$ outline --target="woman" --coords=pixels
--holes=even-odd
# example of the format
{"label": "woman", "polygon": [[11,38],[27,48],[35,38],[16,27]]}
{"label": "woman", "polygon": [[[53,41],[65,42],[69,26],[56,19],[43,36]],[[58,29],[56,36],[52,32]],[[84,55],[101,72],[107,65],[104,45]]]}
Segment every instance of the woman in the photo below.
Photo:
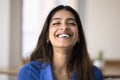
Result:
{"label": "woman", "polygon": [[39,37],[37,45],[35,49],[32,53],[30,58],[30,62],[25,65],[25,66],[21,68],[18,74],[18,80],[103,80],[103,77],[101,72],[97,67],[93,66],[90,60],[87,50],[84,34],[82,27],[82,25],[78,14],[74,9],[69,6],[67,6],[59,5],[50,12],[47,18],[43,27],[43,29],[40,36]]}

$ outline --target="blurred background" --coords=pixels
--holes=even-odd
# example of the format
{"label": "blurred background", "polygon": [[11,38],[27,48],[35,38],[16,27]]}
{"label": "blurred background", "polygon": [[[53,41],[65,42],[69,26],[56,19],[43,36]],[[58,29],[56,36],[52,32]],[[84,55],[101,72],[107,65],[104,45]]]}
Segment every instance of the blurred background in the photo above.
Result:
{"label": "blurred background", "polygon": [[25,64],[35,46],[37,42],[37,40],[43,26],[45,20],[50,10],[56,6],[61,4],[65,5],[69,5],[73,7],[79,13],[85,33],[85,35],[87,43],[88,51],[92,60],[94,65],[98,66],[102,71],[104,75],[104,77],[112,77],[110,78],[120,77],[120,0],[0,0],[0,80],[17,80],[17,73],[20,67]]}

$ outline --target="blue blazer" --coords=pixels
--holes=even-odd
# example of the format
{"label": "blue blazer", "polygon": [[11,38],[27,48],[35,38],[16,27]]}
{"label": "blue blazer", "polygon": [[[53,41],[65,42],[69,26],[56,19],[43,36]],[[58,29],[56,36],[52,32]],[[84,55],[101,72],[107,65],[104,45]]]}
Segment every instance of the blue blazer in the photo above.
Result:
{"label": "blue blazer", "polygon": [[[18,73],[18,80],[54,80],[54,78],[52,72],[51,64],[47,63],[44,63],[36,61],[33,61],[28,63],[20,69]],[[97,67],[93,66],[92,72],[93,70],[93,76],[95,79],[93,80],[103,80],[103,77],[101,72]],[[76,78],[74,72],[72,74],[72,80],[76,80]]]}

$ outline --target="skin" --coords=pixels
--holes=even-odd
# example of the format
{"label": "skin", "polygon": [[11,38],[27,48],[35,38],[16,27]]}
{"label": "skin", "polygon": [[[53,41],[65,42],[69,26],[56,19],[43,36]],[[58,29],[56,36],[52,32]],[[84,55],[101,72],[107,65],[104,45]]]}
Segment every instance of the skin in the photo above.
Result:
{"label": "skin", "polygon": [[73,46],[75,45],[78,40],[79,42],[78,33],[78,29],[77,24],[75,20],[75,18],[72,13],[66,10],[61,10],[57,12],[56,12],[52,18],[49,26],[49,37],[48,37],[50,42],[51,42],[53,49],[53,69],[57,70],[57,72],[54,72],[56,78],[62,80],[70,80],[69,77],[70,76],[64,76],[62,72],[65,72],[66,71],[66,67],[67,63],[69,60],[72,50]]}

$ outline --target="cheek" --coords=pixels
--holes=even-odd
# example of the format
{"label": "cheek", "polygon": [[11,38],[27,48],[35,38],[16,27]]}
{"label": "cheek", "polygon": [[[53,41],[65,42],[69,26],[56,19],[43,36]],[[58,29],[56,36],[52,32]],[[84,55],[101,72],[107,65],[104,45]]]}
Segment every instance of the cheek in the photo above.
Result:
{"label": "cheek", "polygon": [[54,37],[54,34],[56,30],[55,28],[50,28],[49,31],[49,39],[52,40],[50,39]]}
{"label": "cheek", "polygon": [[75,34],[75,37],[76,41],[79,41],[79,36],[78,29],[76,29],[74,30]]}
{"label": "cheek", "polygon": [[54,32],[58,29],[55,27],[50,27],[49,30],[49,32]]}
{"label": "cheek", "polygon": [[76,27],[71,29],[77,37],[78,35],[78,29]]}

